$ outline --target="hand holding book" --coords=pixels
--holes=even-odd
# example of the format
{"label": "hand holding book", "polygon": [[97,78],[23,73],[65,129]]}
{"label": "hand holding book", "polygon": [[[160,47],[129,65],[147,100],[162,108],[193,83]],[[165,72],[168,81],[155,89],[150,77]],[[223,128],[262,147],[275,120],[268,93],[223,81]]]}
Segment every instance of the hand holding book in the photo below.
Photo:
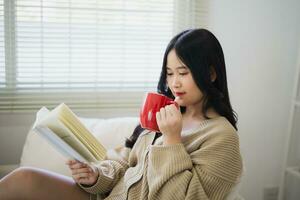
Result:
{"label": "hand holding book", "polygon": [[85,163],[80,162],[80,161],[73,160],[69,160],[65,163],[68,165],[72,172],[72,177],[76,183],[82,184],[87,186],[91,186],[95,184],[98,178],[99,174],[100,173],[96,170],[92,168],[93,167]]}

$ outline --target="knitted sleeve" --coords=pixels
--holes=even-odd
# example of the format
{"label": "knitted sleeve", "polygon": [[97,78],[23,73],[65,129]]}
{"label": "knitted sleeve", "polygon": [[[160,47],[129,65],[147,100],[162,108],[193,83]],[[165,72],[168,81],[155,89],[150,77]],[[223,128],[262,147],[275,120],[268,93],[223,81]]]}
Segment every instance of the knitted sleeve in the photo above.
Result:
{"label": "knitted sleeve", "polygon": [[198,199],[204,200],[208,199],[215,200],[224,199],[231,189],[236,183],[241,173],[242,163],[239,148],[239,143],[237,134],[235,133],[222,133],[210,135],[197,149],[189,154],[186,150],[183,144],[179,144],[166,146],[152,146],[149,153],[148,170],[147,175],[149,187],[149,199],[179,200],[183,199],[187,200]]}
{"label": "knitted sleeve", "polygon": [[102,195],[107,193],[111,191],[116,184],[124,175],[129,166],[128,160],[130,151],[130,149],[125,147],[121,147],[116,149],[108,151],[106,159],[96,164],[95,165],[96,170],[98,170],[99,174],[99,176],[96,183],[93,185],[89,187],[79,184],[78,185],[83,189],[89,193]]}

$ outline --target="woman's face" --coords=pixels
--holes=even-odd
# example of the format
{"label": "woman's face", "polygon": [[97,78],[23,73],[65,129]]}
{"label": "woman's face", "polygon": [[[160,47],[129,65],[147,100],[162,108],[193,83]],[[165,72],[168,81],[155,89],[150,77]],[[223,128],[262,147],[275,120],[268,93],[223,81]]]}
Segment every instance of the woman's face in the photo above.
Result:
{"label": "woman's face", "polygon": [[170,89],[171,89],[172,93],[176,98],[177,96],[177,103],[181,106],[187,106],[194,105],[200,103],[201,103],[203,95],[202,93],[194,81],[194,80],[190,71],[189,68],[184,65],[177,56],[174,49],[169,52],[169,53],[167,57],[167,84]]}

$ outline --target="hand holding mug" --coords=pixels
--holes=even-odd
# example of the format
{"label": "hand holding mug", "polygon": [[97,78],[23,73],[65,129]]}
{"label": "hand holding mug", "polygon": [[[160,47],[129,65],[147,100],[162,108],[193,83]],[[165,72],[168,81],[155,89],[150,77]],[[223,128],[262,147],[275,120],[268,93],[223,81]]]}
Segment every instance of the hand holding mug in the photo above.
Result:
{"label": "hand holding mug", "polygon": [[160,109],[160,111],[156,113],[156,118],[158,126],[160,131],[163,135],[163,140],[165,145],[172,144],[180,143],[181,141],[182,121],[182,115],[179,109],[173,104],[172,105],[168,105]]}
{"label": "hand holding mug", "polygon": [[142,107],[140,113],[140,123],[143,128],[147,129],[152,131],[159,132],[160,130],[157,123],[156,117],[156,113],[159,112],[161,108],[163,108],[168,105],[173,105],[175,108],[178,107],[178,104],[170,98],[161,94],[155,93],[151,93],[150,91],[145,97],[145,99]]}

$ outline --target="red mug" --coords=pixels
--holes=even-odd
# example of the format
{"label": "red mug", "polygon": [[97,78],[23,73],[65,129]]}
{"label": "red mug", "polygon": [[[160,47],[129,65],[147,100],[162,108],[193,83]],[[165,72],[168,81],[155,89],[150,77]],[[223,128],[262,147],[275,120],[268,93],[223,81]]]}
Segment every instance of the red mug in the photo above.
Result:
{"label": "red mug", "polygon": [[156,119],[156,112],[159,112],[161,108],[167,106],[165,105],[175,104],[178,109],[178,105],[175,101],[168,97],[161,94],[150,92],[146,94],[143,105],[140,111],[140,121],[141,127],[152,131],[159,132],[159,130]]}

